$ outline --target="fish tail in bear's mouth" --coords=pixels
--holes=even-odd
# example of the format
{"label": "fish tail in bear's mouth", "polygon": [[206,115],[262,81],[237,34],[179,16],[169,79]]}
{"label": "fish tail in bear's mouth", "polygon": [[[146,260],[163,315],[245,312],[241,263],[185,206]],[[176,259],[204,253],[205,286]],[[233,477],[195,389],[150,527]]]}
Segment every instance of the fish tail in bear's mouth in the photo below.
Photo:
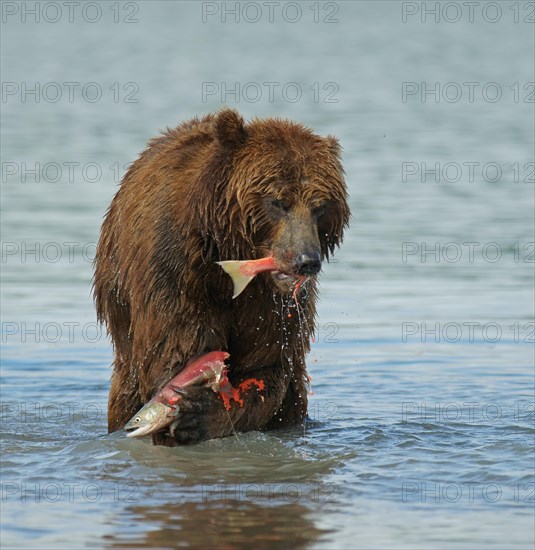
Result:
{"label": "fish tail in bear's mouth", "polygon": [[303,254],[299,256],[294,264],[296,269],[292,270],[281,269],[282,267],[275,259],[273,254],[256,260],[232,260],[216,262],[231,278],[234,286],[233,295],[233,300],[240,294],[254,277],[261,273],[269,273],[277,289],[283,293],[287,293],[298,289],[309,276],[316,275],[321,268],[321,262],[319,254],[309,255]]}

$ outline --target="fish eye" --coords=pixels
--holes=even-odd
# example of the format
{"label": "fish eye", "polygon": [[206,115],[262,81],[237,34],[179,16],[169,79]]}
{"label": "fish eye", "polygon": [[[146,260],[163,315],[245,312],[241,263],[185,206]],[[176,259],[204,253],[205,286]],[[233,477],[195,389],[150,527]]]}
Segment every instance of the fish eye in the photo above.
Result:
{"label": "fish eye", "polygon": [[138,417],[136,417],[134,421],[137,423],[138,423],[142,420],[141,419],[138,415]]}

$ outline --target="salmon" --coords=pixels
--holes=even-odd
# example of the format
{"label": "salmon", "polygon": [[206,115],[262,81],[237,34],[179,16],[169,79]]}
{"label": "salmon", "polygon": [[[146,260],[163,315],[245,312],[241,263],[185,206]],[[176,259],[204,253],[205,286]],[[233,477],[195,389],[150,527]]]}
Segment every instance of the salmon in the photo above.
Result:
{"label": "salmon", "polygon": [[187,387],[199,385],[204,385],[210,388],[215,392],[222,392],[227,391],[231,388],[226,375],[227,370],[224,360],[229,358],[229,353],[221,351],[215,351],[204,355],[187,363],[183,370],[173,378],[147,403],[135,415],[124,427],[124,431],[128,432],[126,437],[143,437],[163,430],[174,423],[180,410],[180,401]]}
{"label": "salmon", "polygon": [[261,259],[239,261],[231,260],[215,262],[231,277],[234,286],[233,293],[233,299],[237,297],[246,287],[249,283],[257,274],[265,272],[277,272],[281,270],[279,269],[272,255]]}

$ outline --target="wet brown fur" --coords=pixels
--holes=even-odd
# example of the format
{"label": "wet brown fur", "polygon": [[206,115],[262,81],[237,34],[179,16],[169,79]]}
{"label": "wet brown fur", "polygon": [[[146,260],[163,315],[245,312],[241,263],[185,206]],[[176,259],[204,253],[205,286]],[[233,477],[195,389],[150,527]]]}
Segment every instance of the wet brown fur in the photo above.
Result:
{"label": "wet brown fur", "polygon": [[[243,408],[235,405],[228,416],[219,397],[205,389],[203,410],[197,413],[204,428],[195,436],[178,431],[175,439],[164,433],[154,437],[155,443],[170,445],[232,434],[234,428],[239,431],[268,428],[299,422],[306,416],[307,402],[305,359],[315,318],[316,280],[313,276],[299,296],[300,314],[290,294],[276,292],[270,273],[257,276],[239,297],[232,301],[232,282],[215,261],[261,258],[274,249],[278,260],[290,273],[295,254],[314,240],[325,258],[340,244],[349,215],[338,142],[333,137],[321,138],[300,124],[278,119],[257,119],[246,124],[236,111],[225,109],[214,115],[188,121],[154,139],[127,172],[104,220],[95,261],[94,293],[99,320],[106,323],[116,351],[108,408],[108,431],[120,430],[136,411],[193,356],[218,349],[230,352],[230,381],[235,385],[250,377],[263,378],[267,388],[259,393],[255,388],[248,393]],[[276,198],[290,214],[269,205]]]}

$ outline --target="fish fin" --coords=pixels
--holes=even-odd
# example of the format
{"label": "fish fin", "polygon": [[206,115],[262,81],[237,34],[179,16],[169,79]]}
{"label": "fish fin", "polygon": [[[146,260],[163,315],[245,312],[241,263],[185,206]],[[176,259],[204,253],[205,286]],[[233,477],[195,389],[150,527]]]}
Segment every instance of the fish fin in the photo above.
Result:
{"label": "fish fin", "polygon": [[171,411],[167,414],[167,417],[176,417],[180,413],[180,409],[178,406],[174,406]]}
{"label": "fish fin", "polygon": [[180,420],[175,420],[170,424],[169,431],[171,437],[174,437],[175,432],[176,428],[180,425]]}
{"label": "fish fin", "polygon": [[243,261],[236,261],[231,260],[227,261],[215,262],[220,265],[223,270],[231,277],[234,286],[233,293],[233,299],[235,299],[246,287],[255,275],[245,275],[242,273],[241,266],[243,265]]}

